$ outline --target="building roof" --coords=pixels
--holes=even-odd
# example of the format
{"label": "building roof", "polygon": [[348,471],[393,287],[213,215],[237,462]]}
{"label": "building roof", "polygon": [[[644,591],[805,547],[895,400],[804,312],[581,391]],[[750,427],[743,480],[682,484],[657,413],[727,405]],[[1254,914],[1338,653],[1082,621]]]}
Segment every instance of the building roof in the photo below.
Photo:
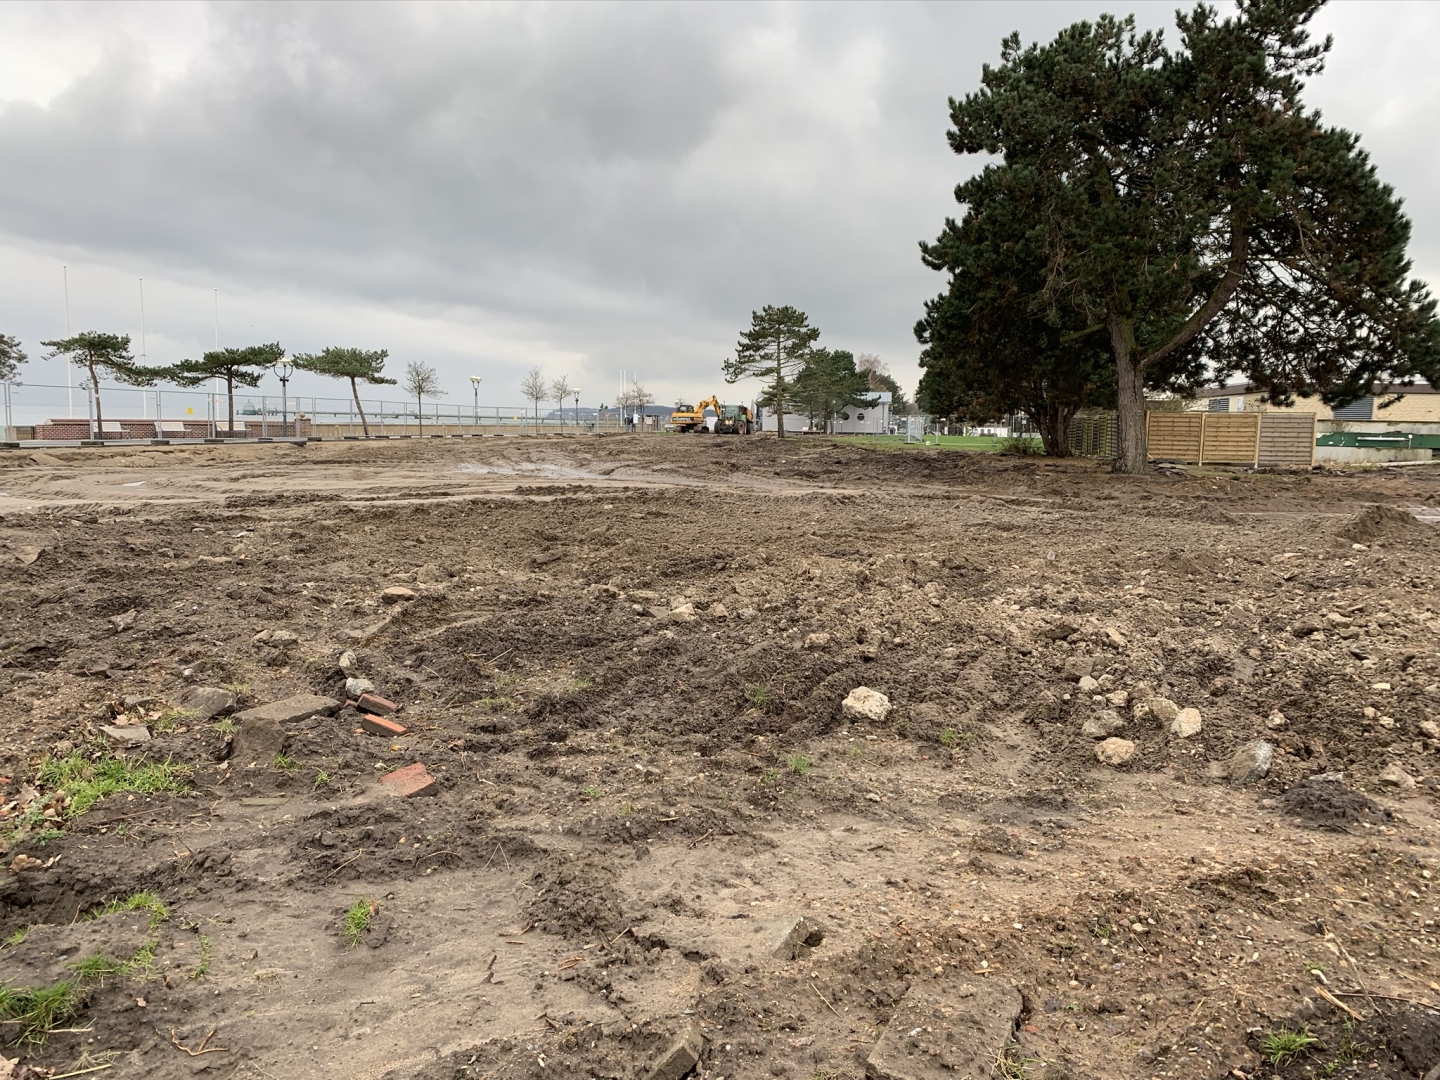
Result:
{"label": "building roof", "polygon": [[[1264,392],[1262,388],[1247,382],[1201,388],[1196,394],[1196,398],[1235,397]],[[1417,379],[1413,385],[1405,386],[1399,383],[1380,384],[1376,383],[1372,389],[1372,394],[1377,395],[1440,394],[1440,390],[1421,379]]]}

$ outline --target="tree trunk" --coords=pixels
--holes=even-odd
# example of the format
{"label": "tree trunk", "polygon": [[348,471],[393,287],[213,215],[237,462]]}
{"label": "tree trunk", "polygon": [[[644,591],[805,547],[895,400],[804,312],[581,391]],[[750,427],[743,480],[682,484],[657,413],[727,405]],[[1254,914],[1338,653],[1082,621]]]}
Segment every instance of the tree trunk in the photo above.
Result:
{"label": "tree trunk", "polygon": [[365,436],[369,436],[367,419],[360,401],[358,394],[358,386],[354,377],[350,377],[350,381],[352,386],[352,395],[362,422],[362,430]]}
{"label": "tree trunk", "polygon": [[90,392],[94,401],[96,429],[91,432],[91,439],[103,439],[104,434],[103,415],[101,409],[101,401],[98,389],[98,379],[93,365],[87,363],[90,379]]}
{"label": "tree trunk", "polygon": [[417,394],[417,422],[419,434],[423,436],[423,398]]}
{"label": "tree trunk", "polygon": [[1137,363],[1133,322],[1130,318],[1112,314],[1107,320],[1117,372],[1117,444],[1116,471],[1140,475],[1148,470],[1146,437],[1143,369]]}
{"label": "tree trunk", "polygon": [[780,358],[779,349],[777,344],[777,354],[776,377],[774,388],[774,405],[776,409],[778,438],[785,438],[784,423],[784,408],[782,396],[783,382],[783,370]]}
{"label": "tree trunk", "polygon": [[226,378],[227,386],[227,408],[228,422],[227,437],[234,437],[234,412],[233,389],[233,375],[228,373]]}
{"label": "tree trunk", "polygon": [[1050,404],[1044,407],[1025,411],[1039,431],[1046,456],[1055,457],[1070,457],[1068,442],[1068,426],[1076,411],[1058,405]]}

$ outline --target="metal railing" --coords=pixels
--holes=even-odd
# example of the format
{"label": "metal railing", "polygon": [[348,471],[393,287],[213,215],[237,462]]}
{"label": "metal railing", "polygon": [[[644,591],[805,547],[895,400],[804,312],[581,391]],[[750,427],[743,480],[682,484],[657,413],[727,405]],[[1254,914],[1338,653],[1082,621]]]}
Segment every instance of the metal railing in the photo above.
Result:
{"label": "metal railing", "polygon": [[[270,395],[243,388],[234,394],[234,428],[226,392],[101,384],[98,410],[87,385],[65,386],[26,382],[3,383],[4,436],[7,441],[235,438],[350,437],[375,436],[592,433],[637,430],[618,410],[579,407],[549,408],[519,407],[361,397],[359,409],[353,398],[310,395]],[[638,431],[659,431],[659,425],[641,424]]]}

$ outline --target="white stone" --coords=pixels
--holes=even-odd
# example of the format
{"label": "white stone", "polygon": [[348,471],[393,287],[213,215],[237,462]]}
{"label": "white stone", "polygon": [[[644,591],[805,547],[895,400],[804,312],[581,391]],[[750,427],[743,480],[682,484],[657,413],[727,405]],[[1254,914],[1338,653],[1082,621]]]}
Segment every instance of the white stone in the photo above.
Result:
{"label": "white stone", "polygon": [[390,586],[381,591],[380,598],[384,603],[390,604],[417,599],[417,594],[414,590],[401,586]]}
{"label": "white stone", "polygon": [[807,649],[822,649],[828,647],[831,643],[832,638],[830,634],[826,632],[816,632],[808,634],[803,644],[803,648]]}
{"label": "white stone", "polygon": [[1418,728],[1422,734],[1429,738],[1440,738],[1440,724],[1430,720],[1425,720],[1418,723]]}
{"label": "white stone", "polygon": [[668,616],[671,620],[685,622],[693,621],[698,618],[694,605],[687,602],[674,607],[668,612]]}
{"label": "white stone", "polygon": [[1199,733],[1202,728],[1202,718],[1198,709],[1192,708],[1187,708],[1179,711],[1175,719],[1170,725],[1171,733],[1182,739],[1189,738]]}
{"label": "white stone", "polygon": [[892,706],[888,696],[862,685],[852,690],[843,701],[842,710],[845,716],[852,719],[869,721],[877,723],[884,721]]}
{"label": "white stone", "polygon": [[1131,761],[1137,749],[1132,741],[1116,737],[1110,737],[1096,744],[1095,753],[1097,760],[1106,765],[1113,766],[1119,766]]}
{"label": "white stone", "polygon": [[357,661],[357,657],[353,651],[347,649],[341,653],[337,661],[337,667],[343,673],[349,675],[352,670],[356,665]]}
{"label": "white stone", "polygon": [[1092,693],[1100,688],[1099,681],[1088,675],[1081,677],[1078,682],[1078,689],[1083,692]]}
{"label": "white stone", "polygon": [[346,678],[345,687],[346,695],[352,699],[357,699],[364,694],[369,693],[375,690],[375,684],[369,679],[357,677]]}

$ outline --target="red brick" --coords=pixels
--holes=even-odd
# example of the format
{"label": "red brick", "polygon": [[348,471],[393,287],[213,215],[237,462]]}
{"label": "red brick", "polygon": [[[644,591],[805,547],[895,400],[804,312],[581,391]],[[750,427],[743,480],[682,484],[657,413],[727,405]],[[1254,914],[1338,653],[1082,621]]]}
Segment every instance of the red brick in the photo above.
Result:
{"label": "red brick", "polygon": [[428,772],[423,764],[415,763],[382,776],[380,782],[388,787],[394,794],[405,797],[430,796],[438,793],[438,788],[434,779]]}
{"label": "red brick", "polygon": [[371,734],[394,737],[405,734],[407,730],[404,726],[386,718],[365,713],[361,718],[359,725],[362,730]]}
{"label": "red brick", "polygon": [[380,716],[387,716],[399,710],[400,706],[377,695],[366,693],[360,697],[357,706],[361,711]]}

